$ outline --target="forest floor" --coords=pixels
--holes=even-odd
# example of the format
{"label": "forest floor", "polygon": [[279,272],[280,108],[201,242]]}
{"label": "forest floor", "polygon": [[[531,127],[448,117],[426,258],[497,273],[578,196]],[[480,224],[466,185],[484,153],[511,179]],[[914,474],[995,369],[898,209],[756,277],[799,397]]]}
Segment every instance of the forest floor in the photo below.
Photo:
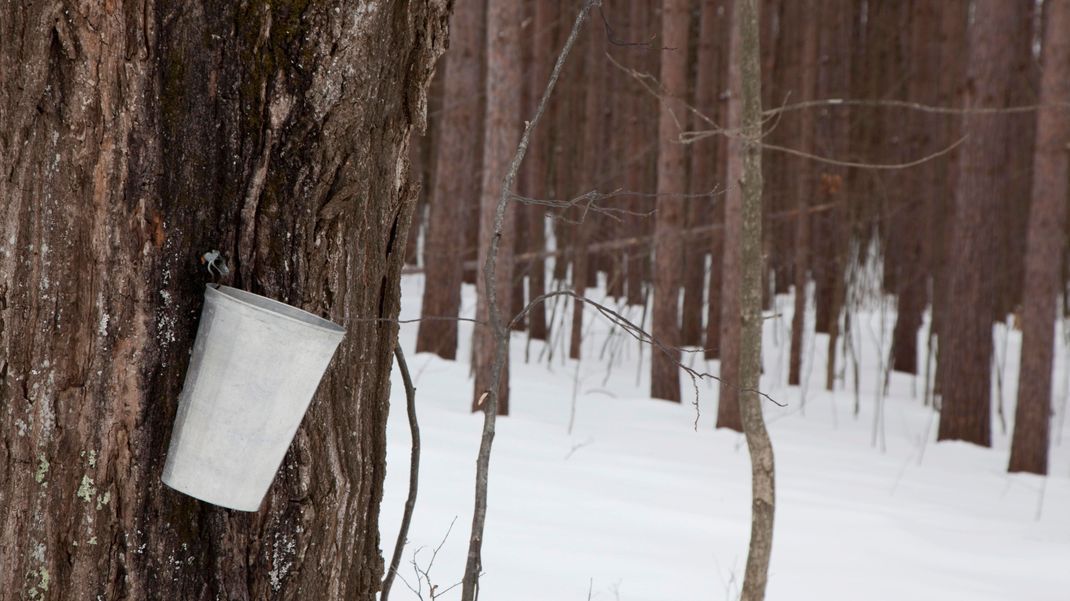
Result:
{"label": "forest floor", "polygon": [[[873,302],[857,316],[854,343],[860,350],[860,407],[856,416],[852,363],[834,393],[825,392],[826,335],[807,340],[802,387],[786,387],[791,301],[781,296],[775,317],[765,321],[763,390],[787,407],[764,403],[776,455],[777,501],[773,554],[767,599],[771,601],[1067,600],[1070,596],[1070,432],[1064,418],[1069,356],[1060,346],[1050,478],[1006,473],[1020,333],[996,328],[996,350],[1002,373],[1007,431],[1003,431],[994,405],[992,450],[961,443],[936,443],[937,419],[923,403],[922,379],[892,372],[888,395],[880,400],[881,362],[890,343],[895,304]],[[554,335],[552,360],[544,343],[527,341],[526,332],[512,335],[511,416],[499,420],[491,465],[481,598],[500,601],[656,601],[737,600],[749,539],[750,467],[743,435],[714,428],[718,392],[714,382],[700,382],[697,409],[690,380],[682,378],[685,402],[677,404],[649,399],[649,350],[587,312],[583,361],[567,360],[567,336]],[[470,323],[461,323],[457,363],[413,352],[417,324],[402,325],[401,338],[415,382],[423,445],[419,496],[400,574],[414,588],[418,586],[413,564],[427,570],[436,547],[442,545],[429,572],[440,599],[459,599],[459,587],[445,593],[463,574],[474,491],[474,469],[483,416],[471,413]],[[388,435],[388,467],[380,526],[384,556],[391,554],[407,489],[410,441],[400,377],[394,368]],[[404,277],[402,319],[418,318],[423,276]],[[474,288],[465,285],[462,314],[474,313]],[[391,599],[420,599],[396,580]],[[605,293],[593,288],[587,294],[597,301]],[[636,307],[628,314],[637,322],[642,312]],[[421,598],[432,599],[425,580]]]}

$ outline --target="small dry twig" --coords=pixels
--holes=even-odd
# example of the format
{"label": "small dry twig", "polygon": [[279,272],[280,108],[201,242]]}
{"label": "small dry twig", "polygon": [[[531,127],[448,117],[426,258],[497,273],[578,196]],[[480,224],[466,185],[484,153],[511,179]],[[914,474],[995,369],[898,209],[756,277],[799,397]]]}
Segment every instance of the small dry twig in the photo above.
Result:
{"label": "small dry twig", "polygon": [[493,232],[483,270],[490,325],[494,334],[494,360],[491,371],[490,394],[484,406],[484,425],[477,459],[475,504],[466,565],[462,585],[461,601],[475,601],[478,597],[479,576],[482,572],[481,551],[486,517],[489,465],[498,407],[498,393],[502,375],[508,355],[510,329],[503,325],[496,295],[496,265],[504,227],[505,213],[513,193],[514,185],[529,144],[532,132],[544,113],[567,58],[575,44],[584,23],[595,6],[600,6],[600,0],[585,0],[577,15],[567,39],[556,61],[533,117],[525,126],[520,141],[504,178],[495,214]]}
{"label": "small dry twig", "polygon": [[432,581],[431,571],[438,554],[448,538],[457,519],[454,517],[442,540],[432,551],[432,555],[426,567],[421,567],[418,561],[418,555],[426,547],[421,547],[414,552],[410,562],[416,577],[416,585],[414,586],[399,573],[399,577],[406,586],[412,592],[422,601],[424,600],[423,587],[425,582],[430,596],[430,601],[434,601],[459,586],[462,582],[457,582],[441,590],[439,586]]}
{"label": "small dry twig", "polygon": [[406,395],[406,404],[412,442],[411,450],[409,492],[405,503],[403,515],[391,563],[382,583],[381,601],[387,601],[399,565],[409,529],[416,501],[419,477],[419,468],[421,447],[420,434],[415,405],[415,390],[400,342],[396,342],[394,352],[404,384]]}

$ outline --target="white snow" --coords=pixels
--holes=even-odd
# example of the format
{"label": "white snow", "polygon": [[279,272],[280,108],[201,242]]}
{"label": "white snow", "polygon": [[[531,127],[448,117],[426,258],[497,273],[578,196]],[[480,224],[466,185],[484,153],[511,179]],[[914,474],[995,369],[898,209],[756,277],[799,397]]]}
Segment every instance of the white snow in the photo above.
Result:
{"label": "white snow", "polygon": [[[833,395],[824,390],[826,336],[806,342],[815,360],[804,366],[805,410],[798,387],[785,387],[791,301],[781,297],[777,318],[766,320],[763,390],[789,406],[764,405],[777,459],[777,514],[767,600],[774,601],[1067,600],[1070,592],[1070,439],[1054,431],[1050,478],[1006,474],[1020,333],[1009,335],[1004,385],[1008,431],[1005,435],[993,410],[993,449],[959,443],[936,443],[937,419],[921,402],[921,381],[893,372],[883,411],[883,428],[875,427],[879,343],[890,344],[894,304],[868,311],[854,330],[861,353],[861,414],[855,419],[852,373]],[[525,363],[526,334],[513,335],[511,416],[499,420],[492,459],[481,598],[508,601],[582,600],[593,599],[632,601],[732,600],[739,597],[749,535],[750,470],[742,435],[714,428],[717,391],[713,383],[702,383],[697,431],[695,406],[649,399],[649,347],[640,364],[638,343],[615,336],[601,357],[610,328],[588,311],[583,362],[568,361],[556,337],[553,363],[547,366],[542,343],[531,343]],[[474,495],[474,468],[483,416],[470,413],[470,323],[462,323],[457,363],[413,352],[417,324],[402,325],[401,336],[416,383],[423,445],[419,499],[399,575],[416,587],[412,560],[424,569],[455,518],[455,523],[429,573],[439,592],[461,580]],[[384,557],[390,558],[407,489],[410,441],[400,377],[394,368],[388,435],[388,468],[380,526]],[[419,317],[422,276],[403,278],[403,320]],[[1057,408],[1066,393],[1067,350],[1060,344],[1055,382]],[[398,578],[391,599],[417,599]],[[464,314],[474,313],[474,290],[464,287]],[[574,388],[577,403],[574,432],[567,432]],[[1002,354],[1004,330],[997,327],[997,351]],[[460,599],[459,587],[438,598]],[[886,450],[873,440],[882,429]],[[1054,426],[1066,433],[1059,412]]]}

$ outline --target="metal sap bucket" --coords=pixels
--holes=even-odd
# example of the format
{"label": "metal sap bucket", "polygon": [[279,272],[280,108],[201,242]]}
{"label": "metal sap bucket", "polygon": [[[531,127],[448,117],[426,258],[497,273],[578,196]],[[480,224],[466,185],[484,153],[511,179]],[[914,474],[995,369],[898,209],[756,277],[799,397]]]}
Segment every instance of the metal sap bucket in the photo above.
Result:
{"label": "metal sap bucket", "polygon": [[243,511],[256,511],[268,490],[325,371],[345,332],[342,327],[292,306],[231,287],[210,285],[207,289],[198,331],[180,400],[161,481],[180,492],[214,504]]}

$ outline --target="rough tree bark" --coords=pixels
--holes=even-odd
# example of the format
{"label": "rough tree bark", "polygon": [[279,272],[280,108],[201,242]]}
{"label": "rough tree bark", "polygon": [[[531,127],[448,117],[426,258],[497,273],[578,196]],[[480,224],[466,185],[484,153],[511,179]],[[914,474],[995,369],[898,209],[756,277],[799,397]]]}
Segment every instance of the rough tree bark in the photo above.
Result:
{"label": "rough tree bark", "polygon": [[[739,399],[742,267],[740,262],[742,219],[742,188],[738,185],[742,177],[744,148],[739,136],[732,136],[728,139],[726,159],[726,189],[724,197],[724,223],[722,268],[719,396],[716,426],[742,431]],[[738,49],[740,30],[737,13],[743,0],[734,0],[726,9],[731,26],[728,68],[728,99],[726,111],[725,127],[733,131],[740,131],[742,110],[741,102],[742,74]]]}
{"label": "rough tree bark", "polygon": [[690,8],[688,0],[663,0],[661,19],[661,43],[672,47],[661,51],[660,78],[664,96],[659,104],[658,135],[657,191],[654,241],[655,257],[652,334],[667,350],[652,353],[651,370],[651,397],[680,402],[679,352],[677,348],[680,342],[679,305],[684,251],[681,234],[686,203],[684,198],[687,190],[685,146],[678,141],[682,123],[686,123],[686,105]]}
{"label": "rough tree bark", "polygon": [[[385,464],[386,404],[406,234],[416,198],[408,176],[407,140],[424,122],[428,78],[445,42],[446,2],[184,2],[164,5],[130,0],[104,3],[27,2],[0,10],[0,228],[0,395],[0,590],[14,598],[115,599],[374,599],[383,574],[377,521]],[[261,511],[247,515],[210,506],[164,487],[159,480],[207,277],[197,257],[215,247],[229,257],[233,284],[339,321],[348,331]]]}
{"label": "rough tree bark", "polygon": [[[485,265],[495,231],[495,220],[503,179],[520,136],[521,116],[520,24],[522,15],[520,7],[504,0],[489,0],[487,6],[487,25],[486,48],[487,66],[485,79],[486,105],[484,128],[482,191],[481,195],[479,265]],[[473,369],[475,373],[472,406],[473,412],[481,410],[480,404],[485,392],[490,391],[495,353],[495,333],[489,325],[489,308],[485,277],[477,279],[477,319],[482,324],[473,329]],[[499,240],[505,241],[498,247],[495,273],[496,285],[496,301],[506,323],[511,317],[507,313],[511,305],[513,262],[513,236],[515,228],[515,207],[510,207],[505,213]],[[497,407],[498,415],[507,415],[509,399],[509,363],[507,352],[498,386]]]}
{"label": "rough tree bark", "polygon": [[[1007,153],[1006,141],[1011,132],[1005,115],[988,113],[968,113],[963,120],[964,133],[969,134],[960,150],[954,214],[948,260],[948,309],[941,324],[939,354],[942,401],[938,440],[962,440],[985,446],[990,446],[990,363],[992,348],[992,318],[997,300],[998,278],[982,267],[997,265],[997,231],[1005,197]],[[977,0],[974,4],[973,19],[968,32],[966,106],[1009,107],[1014,56],[1009,50],[1015,47],[1016,28],[1008,28],[1005,24],[1018,22],[1028,11],[1027,1]]]}
{"label": "rough tree bark", "polygon": [[742,195],[740,246],[741,311],[738,317],[741,333],[738,402],[752,466],[752,504],[751,533],[741,596],[741,601],[760,601],[764,599],[772,547],[775,499],[774,457],[772,445],[765,426],[759,392],[761,366],[763,270],[762,263],[762,182],[761,159],[762,115],[760,53],[759,40],[759,0],[737,0],[734,15],[735,25],[731,42],[733,69],[738,71],[740,87],[731,89],[740,91],[742,169],[738,186]]}
{"label": "rough tree bark", "polygon": [[430,195],[425,254],[426,262],[424,290],[415,352],[432,352],[445,359],[455,359],[458,341],[458,324],[455,318],[459,315],[466,245],[469,230],[479,226],[470,223],[471,209],[478,204],[482,153],[482,101],[471,93],[482,85],[482,63],[484,54],[483,23],[485,16],[485,2],[476,0],[460,0],[451,22],[451,46],[444,59],[443,99],[434,169],[433,188]]}
{"label": "rough tree bark", "polygon": [[1039,104],[1043,107],[1055,107],[1037,112],[1037,132],[1025,272],[1024,306],[1021,315],[1023,333],[1020,374],[1009,470],[1046,474],[1051,412],[1051,391],[1056,303],[1060,285],[1066,240],[1064,227],[1067,216],[1068,186],[1068,154],[1070,150],[1070,121],[1066,108],[1070,102],[1070,0],[1049,0],[1045,3],[1046,20],[1042,54],[1043,59]]}

